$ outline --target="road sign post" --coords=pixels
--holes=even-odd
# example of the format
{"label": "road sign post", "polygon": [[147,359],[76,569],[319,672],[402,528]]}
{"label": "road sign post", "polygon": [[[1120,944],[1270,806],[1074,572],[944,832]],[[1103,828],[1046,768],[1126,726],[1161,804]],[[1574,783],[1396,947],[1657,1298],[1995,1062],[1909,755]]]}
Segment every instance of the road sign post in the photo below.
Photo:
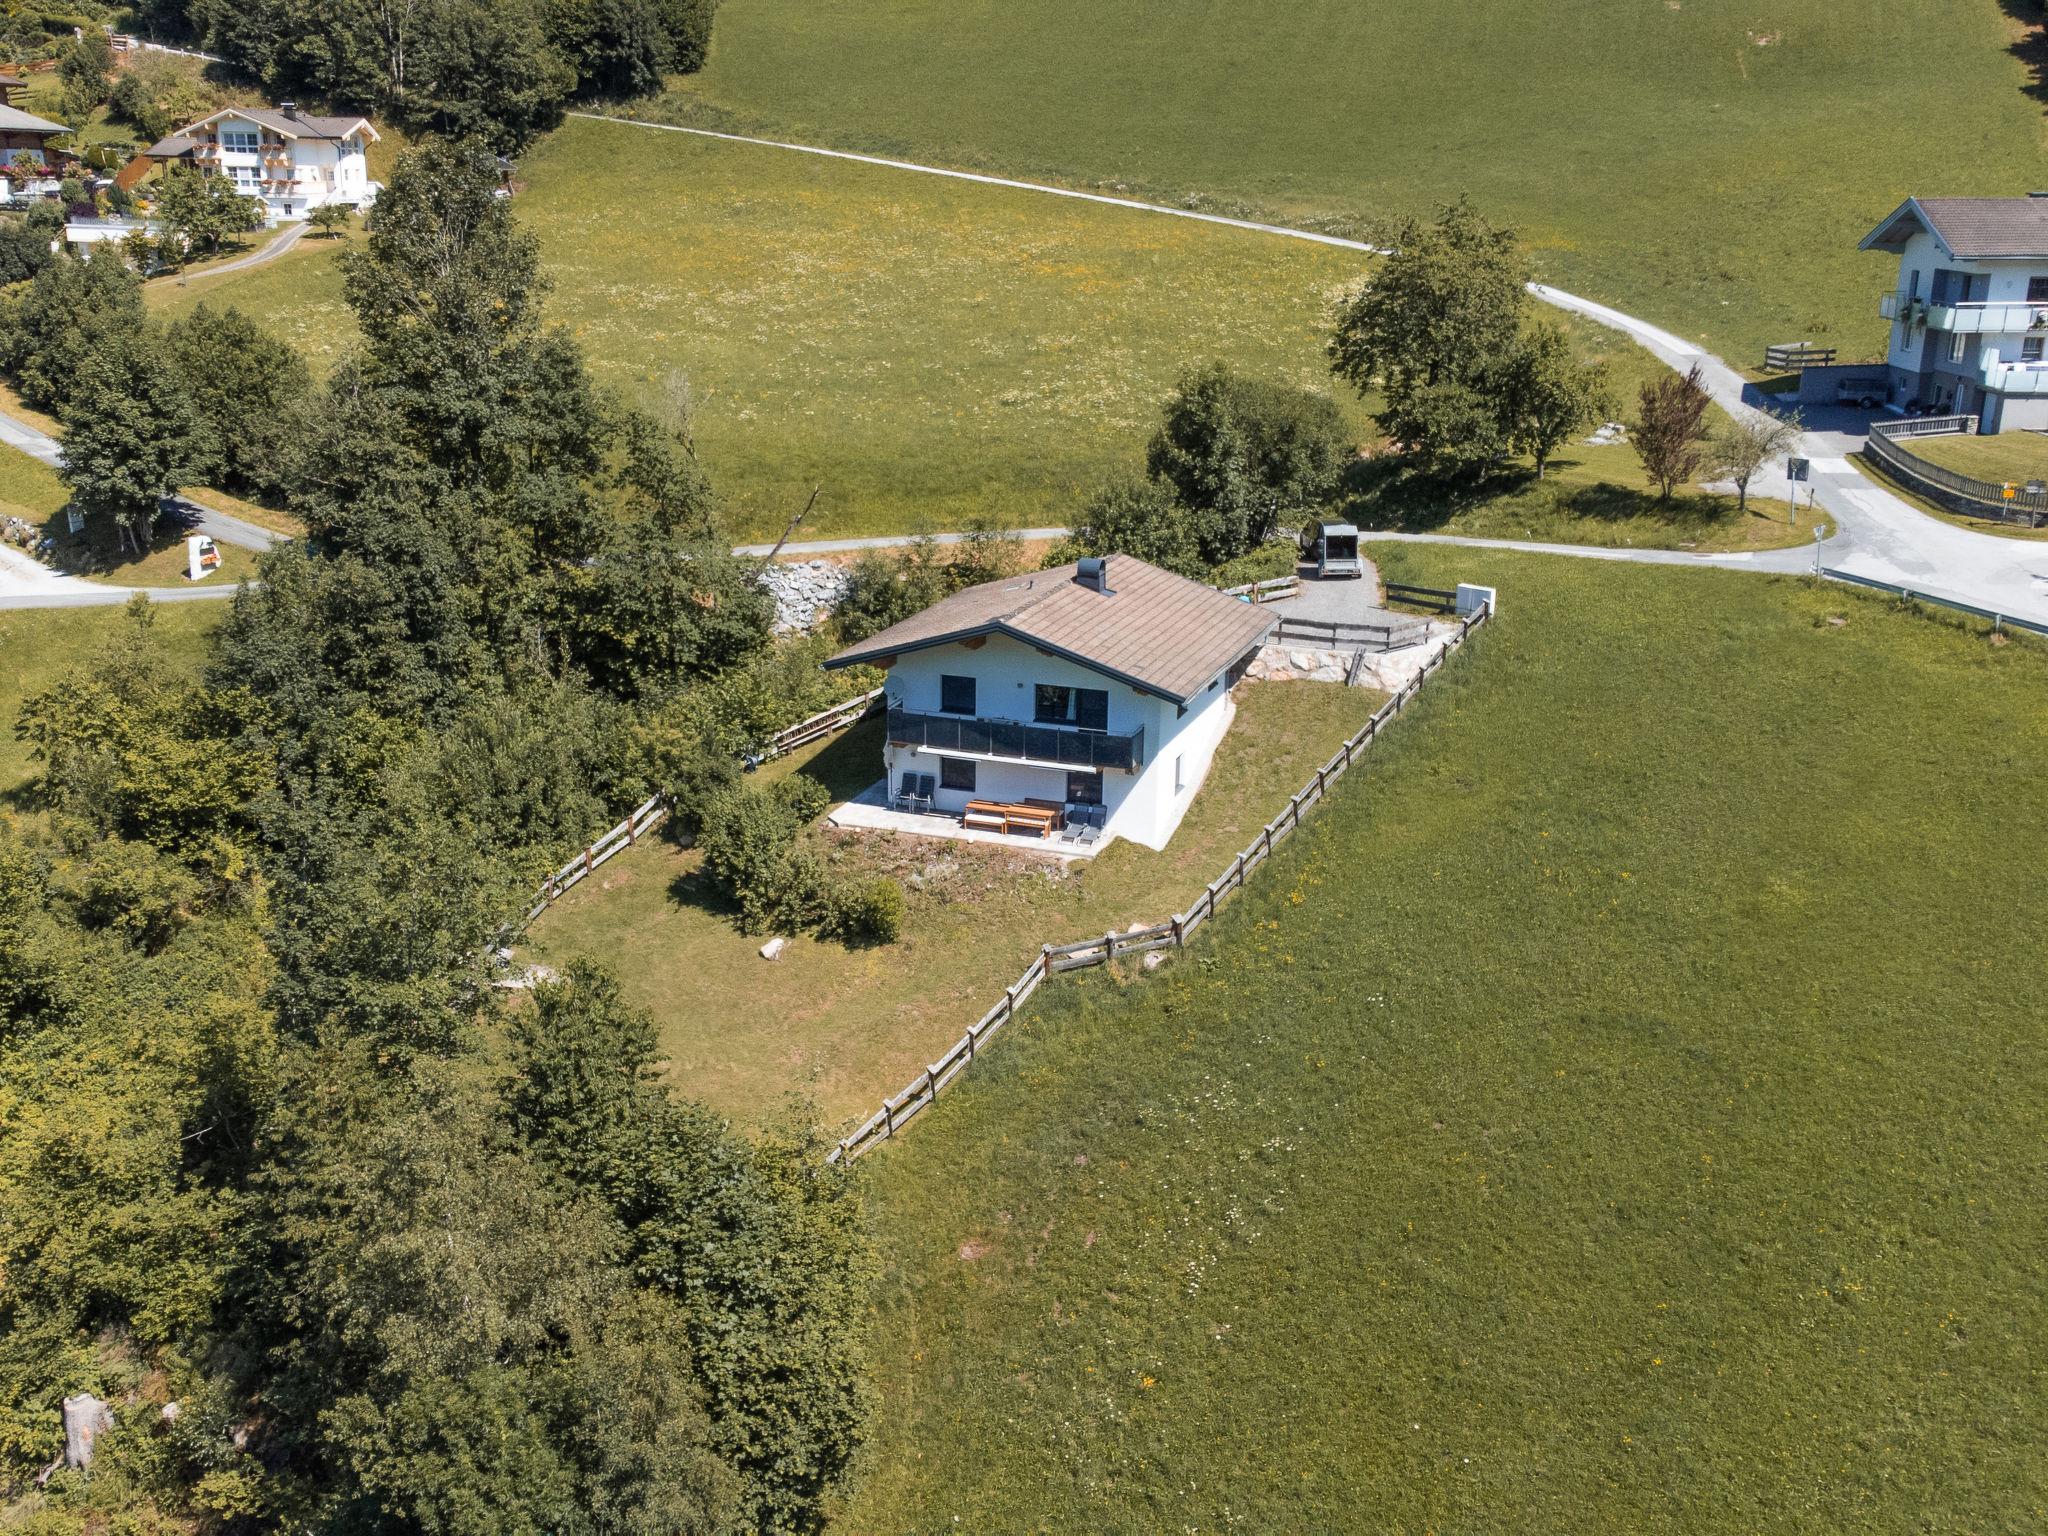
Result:
{"label": "road sign post", "polygon": [[1809,480],[1810,460],[1800,457],[1789,457],[1787,461],[1788,485],[1788,521],[1796,527],[1798,484]]}

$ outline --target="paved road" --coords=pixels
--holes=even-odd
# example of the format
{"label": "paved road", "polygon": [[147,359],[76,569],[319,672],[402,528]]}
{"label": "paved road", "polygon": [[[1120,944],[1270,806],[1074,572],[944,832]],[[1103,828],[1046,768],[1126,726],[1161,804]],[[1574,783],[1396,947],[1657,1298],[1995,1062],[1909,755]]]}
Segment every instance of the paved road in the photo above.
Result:
{"label": "paved road", "polygon": [[154,281],[183,285],[188,282],[199,282],[264,265],[285,255],[304,237],[309,226],[295,221],[262,248],[248,256],[216,266],[176,276],[165,276]]}

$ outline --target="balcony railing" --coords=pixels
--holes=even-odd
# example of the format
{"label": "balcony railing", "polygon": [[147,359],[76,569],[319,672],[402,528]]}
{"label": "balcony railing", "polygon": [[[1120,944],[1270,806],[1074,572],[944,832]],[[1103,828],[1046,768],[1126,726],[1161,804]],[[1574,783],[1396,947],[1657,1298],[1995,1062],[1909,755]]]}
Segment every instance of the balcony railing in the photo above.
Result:
{"label": "balcony railing", "polygon": [[1128,735],[1000,720],[919,713],[891,706],[886,717],[889,743],[949,754],[1094,770],[1138,771],[1144,764],[1144,729]]}
{"label": "balcony railing", "polygon": [[2048,329],[2048,302],[2000,301],[1934,302],[1895,292],[1880,297],[1880,316],[1888,321],[1910,318],[1931,330],[1967,334],[1996,334]]}
{"label": "balcony railing", "polygon": [[2030,396],[2048,395],[2048,362],[2003,361],[1994,357],[1985,359],[1980,371],[1980,379],[1985,389],[2009,396],[2017,395]]}

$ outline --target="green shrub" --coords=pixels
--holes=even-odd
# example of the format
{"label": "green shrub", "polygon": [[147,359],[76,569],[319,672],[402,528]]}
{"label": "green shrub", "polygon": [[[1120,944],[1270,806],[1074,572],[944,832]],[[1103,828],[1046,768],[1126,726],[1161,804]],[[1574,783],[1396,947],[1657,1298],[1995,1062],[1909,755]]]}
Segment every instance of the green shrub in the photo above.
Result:
{"label": "green shrub", "polygon": [[893,879],[884,877],[864,882],[845,882],[833,893],[831,931],[846,941],[888,944],[896,942],[901,936],[905,913],[905,896],[902,886]]}
{"label": "green shrub", "polygon": [[809,824],[823,814],[830,802],[830,792],[822,782],[798,772],[774,784],[769,791],[791,814],[800,826]]}

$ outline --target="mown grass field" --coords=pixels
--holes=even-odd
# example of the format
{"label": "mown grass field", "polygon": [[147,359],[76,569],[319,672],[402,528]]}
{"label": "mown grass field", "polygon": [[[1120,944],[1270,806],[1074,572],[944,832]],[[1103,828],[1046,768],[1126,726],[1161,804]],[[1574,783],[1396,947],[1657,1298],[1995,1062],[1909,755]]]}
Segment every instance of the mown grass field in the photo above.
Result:
{"label": "mown grass field", "polygon": [[[613,125],[572,121],[524,158],[518,216],[539,236],[554,289],[552,313],[578,334],[601,380],[645,401],[659,396],[671,371],[689,378],[702,453],[743,535],[775,535],[816,484],[825,490],[806,530],[822,535],[906,531],[920,521],[951,529],[983,516],[1012,525],[1065,524],[1101,477],[1137,461],[1164,397],[1183,368],[1215,356],[1256,373],[1331,390],[1363,424],[1363,411],[1329,377],[1322,353],[1330,306],[1362,269],[1354,253],[994,189]],[[335,250],[303,248],[266,268],[150,293],[161,312],[180,313],[202,300],[253,312],[318,363],[330,363],[350,337]]]}
{"label": "mown grass field", "polygon": [[[528,935],[533,957],[559,967],[580,956],[615,965],[628,998],[653,1012],[676,1091],[747,1120],[759,1120],[793,1090],[810,1097],[828,1126],[848,1130],[959,1036],[1027,966],[1039,947],[1160,920],[1185,906],[1382,700],[1372,691],[1309,683],[1256,683],[1245,688],[1239,718],[1178,833],[1160,853],[1122,842],[1062,870],[1055,860],[964,843],[863,833],[833,837],[845,868],[893,875],[910,885],[905,936],[897,945],[867,949],[797,937],[773,965],[756,953],[763,939],[740,934],[723,902],[699,880],[700,856],[657,841],[616,859],[545,914]],[[882,732],[874,720],[763,769],[764,780],[803,770],[821,779],[841,801],[881,778]]]}
{"label": "mown grass field", "polygon": [[2048,654],[1842,589],[1778,578],[1452,551],[1376,550],[1392,579],[1497,583],[1503,611],[1204,941],[1154,977],[1064,984],[902,1139],[862,1163],[888,1269],[878,1319],[884,1409],[844,1530],[2024,1531],[2048,1521],[2039,1257],[2047,1240],[2048,970],[2037,963]]}
{"label": "mown grass field", "polygon": [[[817,484],[824,493],[805,530],[816,537],[964,526],[983,516],[1008,525],[1067,525],[1102,478],[1137,465],[1163,399],[1182,368],[1214,356],[1252,373],[1329,391],[1365,441],[1374,434],[1363,402],[1329,377],[1322,349],[1335,303],[1364,270],[1354,253],[1018,192],[606,124],[573,121],[527,156],[517,211],[541,239],[557,318],[577,332],[601,380],[644,402],[660,397],[672,372],[689,379],[702,451],[741,537],[773,536]],[[308,241],[280,261],[242,274],[150,286],[150,302],[163,313],[234,304],[259,317],[324,369],[350,341],[335,242]],[[1758,529],[1712,528],[1724,504],[1702,503],[1687,520],[1644,511],[1640,470],[1625,447],[1566,454],[1594,513],[1552,507],[1544,536],[1638,543],[1753,539]],[[1636,386],[1661,365],[1608,330],[1571,321],[1581,351],[1609,360],[1619,409],[1633,410]]]}
{"label": "mown grass field", "polygon": [[1874,297],[1891,279],[1886,261],[1854,250],[1866,230],[1932,175],[1949,193],[2018,194],[2037,185],[2044,130],[2026,65],[2009,51],[2035,10],[2014,0],[1963,0],[1931,10],[1920,0],[1780,0],[1763,7],[1726,0],[1543,0],[1481,8],[1396,0],[1285,0],[1237,8],[1198,0],[1122,0],[1084,7],[1041,0],[731,0],[721,8],[708,67],[647,110],[672,119],[1156,195],[1378,224],[1466,193],[1525,232],[1551,279],[1705,341],[1738,364],[1760,364],[1766,343],[1806,338],[1833,343],[1851,357],[1882,348]]}
{"label": "mown grass field", "polygon": [[1903,445],[1915,456],[1952,471],[1991,482],[2014,482],[2022,485],[2031,480],[2048,480],[2048,435],[2029,432],[2013,432],[1986,436],[1968,435],[1936,436],[1913,439]]}

